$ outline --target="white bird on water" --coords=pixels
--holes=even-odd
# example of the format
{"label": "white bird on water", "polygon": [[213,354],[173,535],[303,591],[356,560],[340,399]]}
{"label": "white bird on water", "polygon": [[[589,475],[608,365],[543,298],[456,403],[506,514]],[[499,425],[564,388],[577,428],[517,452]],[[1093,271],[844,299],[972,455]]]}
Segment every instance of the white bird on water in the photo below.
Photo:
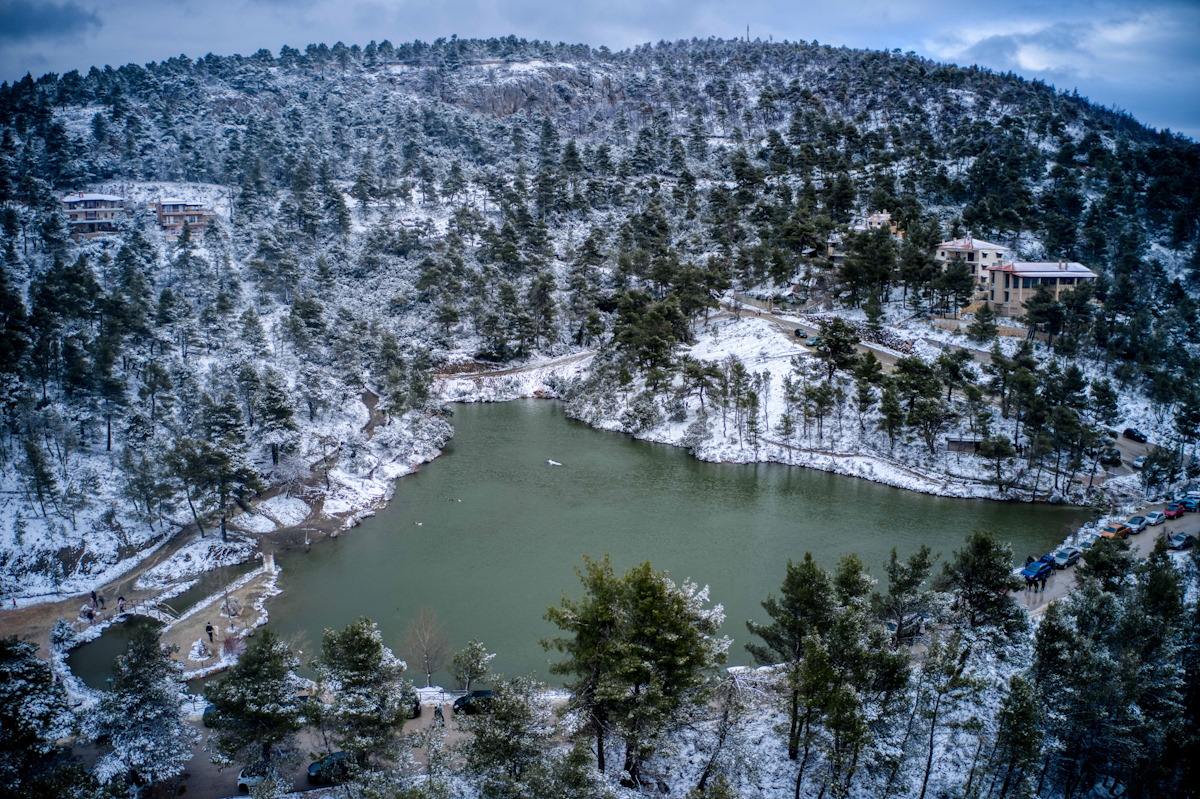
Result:
{"label": "white bird on water", "polygon": [[563,464],[552,459],[548,459],[547,463],[552,466],[562,466]]}

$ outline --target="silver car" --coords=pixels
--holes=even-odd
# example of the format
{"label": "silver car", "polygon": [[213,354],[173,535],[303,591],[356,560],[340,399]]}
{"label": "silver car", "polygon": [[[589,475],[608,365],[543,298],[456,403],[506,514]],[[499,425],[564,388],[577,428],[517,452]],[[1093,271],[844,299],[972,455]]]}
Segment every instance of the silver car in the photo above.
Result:
{"label": "silver car", "polygon": [[1068,546],[1058,551],[1054,557],[1054,564],[1056,569],[1063,569],[1076,564],[1082,555],[1082,551],[1078,547]]}

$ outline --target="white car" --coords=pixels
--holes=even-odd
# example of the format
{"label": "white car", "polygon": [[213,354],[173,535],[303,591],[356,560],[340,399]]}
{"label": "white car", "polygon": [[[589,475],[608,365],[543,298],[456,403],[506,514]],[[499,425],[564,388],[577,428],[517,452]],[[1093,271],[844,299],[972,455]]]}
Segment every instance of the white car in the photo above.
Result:
{"label": "white car", "polygon": [[1125,523],[1130,529],[1133,534],[1139,533],[1145,530],[1148,524],[1148,519],[1144,516],[1139,516],[1130,517]]}
{"label": "white car", "polygon": [[1130,464],[1132,468],[1136,469],[1140,469],[1144,468],[1146,458],[1144,455],[1140,455],[1133,460]]}
{"label": "white car", "polygon": [[1165,514],[1159,511],[1151,511],[1144,514],[1148,525],[1155,526],[1163,523],[1166,519]]}
{"label": "white car", "polygon": [[250,766],[243,768],[239,773],[237,783],[238,790],[242,793],[249,793],[266,778],[268,769],[267,765],[260,761]]}

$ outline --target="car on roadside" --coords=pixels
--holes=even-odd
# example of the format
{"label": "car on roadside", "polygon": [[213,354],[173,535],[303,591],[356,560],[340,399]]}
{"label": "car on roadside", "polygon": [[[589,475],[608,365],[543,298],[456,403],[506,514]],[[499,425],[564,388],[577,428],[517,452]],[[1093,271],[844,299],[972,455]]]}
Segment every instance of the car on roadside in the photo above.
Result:
{"label": "car on roadside", "polygon": [[803,339],[808,338],[808,332],[800,328],[796,328],[793,332],[793,334],[796,338]]}
{"label": "car on roadside", "polygon": [[898,635],[895,620],[889,620],[885,622],[885,627],[898,643],[913,644],[925,634],[931,620],[926,614],[916,613],[905,617]]}
{"label": "car on roadside", "polygon": [[270,772],[270,768],[268,764],[262,761],[260,761],[243,768],[239,773],[237,783],[237,787],[239,792],[248,794],[266,778]]}
{"label": "car on roadside", "polygon": [[322,786],[338,785],[348,781],[353,762],[351,753],[343,751],[338,751],[310,764],[307,771],[307,777],[310,784]]}
{"label": "car on roadside", "polygon": [[1200,499],[1188,497],[1177,501],[1183,507],[1185,511],[1196,512],[1200,507]]}
{"label": "car on roadside", "polygon": [[809,339],[805,343],[805,345],[811,348],[818,348],[822,346],[824,342],[821,338],[818,337]]}
{"label": "car on roadside", "polygon": [[1183,550],[1188,549],[1194,546],[1196,542],[1196,537],[1193,533],[1180,532],[1171,535],[1168,539],[1167,543],[1168,547],[1174,550]]}
{"label": "car on roadside", "polygon": [[218,710],[216,706],[210,703],[206,705],[201,718],[203,726],[209,728],[216,727],[220,719]]}
{"label": "car on roadside", "polygon": [[1029,563],[1022,569],[1020,574],[1023,579],[1039,579],[1045,576],[1049,576],[1055,569],[1055,555],[1051,554],[1047,554],[1036,560]]}
{"label": "car on roadside", "polygon": [[1078,548],[1073,546],[1069,546],[1061,549],[1054,555],[1054,566],[1058,569],[1065,569],[1076,564],[1082,555],[1082,551]]}
{"label": "car on roadside", "polygon": [[1150,511],[1145,514],[1145,517],[1149,526],[1155,526],[1164,523],[1166,520],[1166,515],[1159,511]]}
{"label": "car on roadside", "polygon": [[1106,524],[1100,531],[1100,536],[1104,538],[1113,539],[1126,539],[1131,532],[1129,527],[1123,523],[1117,522]]}
{"label": "car on roadside", "polygon": [[460,714],[471,715],[488,712],[495,698],[494,690],[473,690],[468,694],[454,700],[452,710],[453,714]]}
{"label": "car on roadside", "polygon": [[1132,468],[1137,469],[1141,469],[1145,466],[1146,456],[1140,455],[1133,460],[1130,464]]}
{"label": "car on roadside", "polygon": [[1129,427],[1123,430],[1123,436],[1139,443],[1146,443],[1148,439],[1144,433],[1136,428]]}
{"label": "car on roadside", "polygon": [[1099,535],[1096,533],[1088,533],[1081,538],[1079,542],[1078,547],[1085,552],[1093,548],[1098,540],[1101,540]]}
{"label": "car on roadside", "polygon": [[1122,457],[1120,452],[1117,448],[1112,448],[1103,453],[1098,461],[1103,465],[1112,465],[1119,466],[1122,462]]}
{"label": "car on roadside", "polygon": [[1163,512],[1165,518],[1171,520],[1180,518],[1184,514],[1185,510],[1184,506],[1176,501],[1168,505]]}
{"label": "car on roadside", "polygon": [[1137,534],[1143,532],[1149,524],[1146,517],[1140,515],[1129,518],[1125,523],[1130,529],[1131,534]]}

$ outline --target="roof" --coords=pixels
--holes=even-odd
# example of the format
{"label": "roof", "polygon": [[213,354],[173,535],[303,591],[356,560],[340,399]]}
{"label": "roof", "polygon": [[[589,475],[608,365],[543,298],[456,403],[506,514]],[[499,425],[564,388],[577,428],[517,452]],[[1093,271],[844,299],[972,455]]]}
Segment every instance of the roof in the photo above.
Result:
{"label": "roof", "polygon": [[986,271],[994,271],[1007,272],[1020,277],[1073,277],[1085,279],[1093,279],[1098,276],[1090,269],[1077,262],[1056,261],[1058,262],[1018,262],[988,267]]}
{"label": "roof", "polygon": [[1009,251],[1009,248],[982,240],[965,237],[943,242],[937,245],[938,249],[949,250],[961,250],[965,251],[984,250]]}
{"label": "roof", "polygon": [[176,198],[165,198],[158,201],[162,205],[179,205],[190,206],[198,208],[203,207],[203,203],[195,201]]}
{"label": "roof", "polygon": [[64,196],[61,202],[68,203],[86,201],[125,201],[126,198],[120,196],[104,194],[80,193]]}

